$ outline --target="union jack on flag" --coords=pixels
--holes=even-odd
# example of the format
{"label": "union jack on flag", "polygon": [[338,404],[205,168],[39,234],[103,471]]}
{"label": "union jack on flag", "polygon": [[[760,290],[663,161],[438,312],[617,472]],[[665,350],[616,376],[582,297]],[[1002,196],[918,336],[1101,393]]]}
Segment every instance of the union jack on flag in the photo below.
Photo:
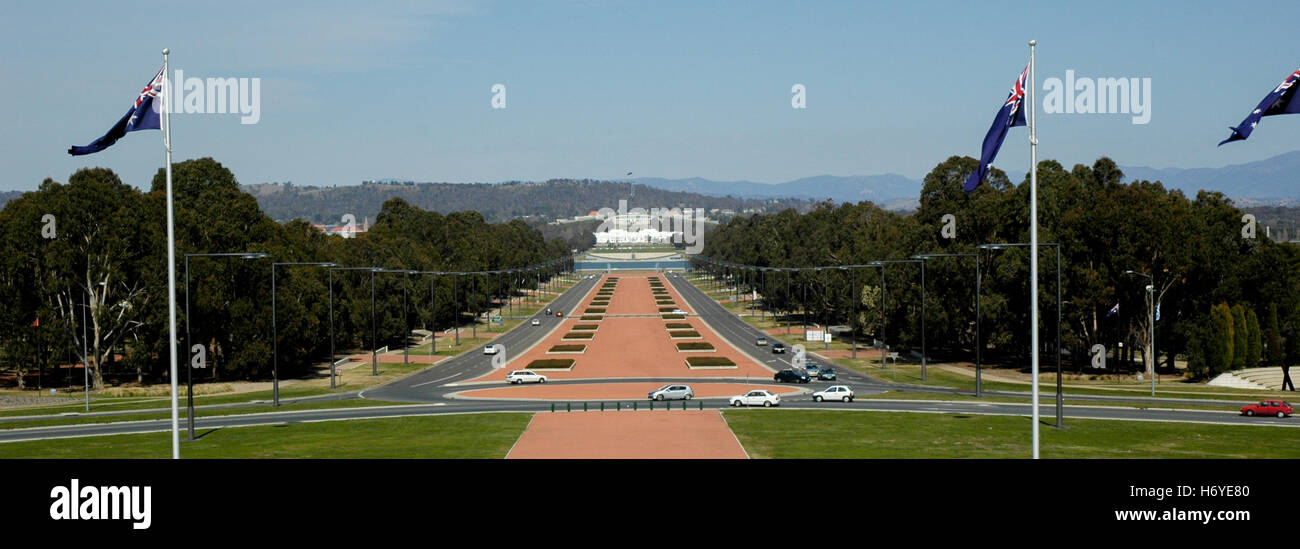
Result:
{"label": "union jack on flag", "polygon": [[1008,130],[1012,127],[1027,125],[1023,107],[1026,92],[1029,66],[1026,66],[1024,70],[1014,83],[1008,96],[985,137],[982,148],[979,167],[969,176],[964,185],[966,192],[971,192],[983,182],[1004,140]]}
{"label": "union jack on flag", "polygon": [[161,68],[153,80],[139,92],[132,105],[119,121],[112,126],[105,135],[86,146],[74,146],[69,148],[68,153],[72,155],[84,155],[102,151],[115,143],[128,132],[151,129],[161,129],[160,109],[155,108],[155,102],[160,94],[164,92],[165,73]]}
{"label": "union jack on flag", "polygon": [[1263,117],[1268,116],[1287,114],[1294,114],[1300,112],[1300,102],[1293,101],[1295,94],[1295,90],[1300,88],[1294,85],[1300,78],[1300,68],[1287,77],[1268,95],[1257,106],[1237,127],[1230,128],[1233,133],[1230,137],[1219,143],[1220,146],[1226,143],[1247,139]]}

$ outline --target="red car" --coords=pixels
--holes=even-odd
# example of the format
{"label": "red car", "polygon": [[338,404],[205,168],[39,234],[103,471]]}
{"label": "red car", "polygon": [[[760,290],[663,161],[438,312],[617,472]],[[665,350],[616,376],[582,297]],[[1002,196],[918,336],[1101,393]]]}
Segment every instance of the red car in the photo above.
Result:
{"label": "red car", "polygon": [[1261,401],[1261,402],[1247,405],[1242,407],[1241,412],[1245,416],[1265,415],[1263,416],[1274,415],[1277,417],[1288,417],[1293,413],[1292,405],[1284,401]]}

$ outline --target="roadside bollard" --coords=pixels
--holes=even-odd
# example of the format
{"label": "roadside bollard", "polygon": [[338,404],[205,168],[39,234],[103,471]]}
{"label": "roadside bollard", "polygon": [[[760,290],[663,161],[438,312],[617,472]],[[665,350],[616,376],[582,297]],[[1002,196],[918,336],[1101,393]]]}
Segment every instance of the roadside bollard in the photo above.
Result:
{"label": "roadside bollard", "polygon": [[649,403],[649,410],[653,411],[654,409],[654,402],[652,399]]}
{"label": "roadside bollard", "polygon": [[566,412],[571,412],[571,404],[570,402],[566,402]]}
{"label": "roadside bollard", "polygon": [[633,407],[634,411],[637,411],[638,407],[638,401],[634,401],[633,403]]}
{"label": "roadside bollard", "polygon": [[701,401],[697,401],[699,404],[699,410],[703,411],[703,404],[702,399]]}
{"label": "roadside bollard", "polygon": [[602,413],[605,409],[605,405],[603,401],[600,404],[600,411],[602,411]]}
{"label": "roadside bollard", "polygon": [[551,402],[550,406],[551,410],[550,410],[553,414],[555,411],[555,403],[553,402]]}
{"label": "roadside bollard", "polygon": [[583,404],[583,411],[586,412],[588,411],[588,403],[584,401]]}

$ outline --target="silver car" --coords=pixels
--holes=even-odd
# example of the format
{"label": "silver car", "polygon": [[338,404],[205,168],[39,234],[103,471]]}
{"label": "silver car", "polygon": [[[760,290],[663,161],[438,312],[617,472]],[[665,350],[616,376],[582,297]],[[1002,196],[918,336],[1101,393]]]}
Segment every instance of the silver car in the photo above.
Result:
{"label": "silver car", "polygon": [[649,393],[648,398],[652,400],[656,400],[660,401],[668,399],[690,400],[694,396],[692,388],[687,385],[666,385]]}

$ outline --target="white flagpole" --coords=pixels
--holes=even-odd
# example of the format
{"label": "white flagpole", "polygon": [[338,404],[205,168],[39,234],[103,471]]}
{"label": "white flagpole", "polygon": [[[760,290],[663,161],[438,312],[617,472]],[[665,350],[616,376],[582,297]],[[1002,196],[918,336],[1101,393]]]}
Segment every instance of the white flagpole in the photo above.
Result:
{"label": "white flagpole", "polygon": [[1029,127],[1031,151],[1030,223],[1031,301],[1031,331],[1032,418],[1033,459],[1039,459],[1039,338],[1038,321],[1039,317],[1038,304],[1038,246],[1036,192],[1036,149],[1038,142],[1036,137],[1035,70],[1035,54],[1036,40],[1030,40],[1029,44],[1031,51],[1029,86],[1029,101],[1030,107]]}
{"label": "white flagpole", "polygon": [[169,352],[170,360],[172,439],[172,459],[180,459],[178,399],[178,372],[176,326],[175,251],[173,193],[172,180],[170,128],[170,101],[171,91],[168,83],[168,63],[169,49],[165,48],[162,51],[164,57],[163,84],[166,89],[162,93],[164,105],[163,120],[164,143],[166,152],[165,167],[166,179],[168,270],[168,303],[170,346]]}

